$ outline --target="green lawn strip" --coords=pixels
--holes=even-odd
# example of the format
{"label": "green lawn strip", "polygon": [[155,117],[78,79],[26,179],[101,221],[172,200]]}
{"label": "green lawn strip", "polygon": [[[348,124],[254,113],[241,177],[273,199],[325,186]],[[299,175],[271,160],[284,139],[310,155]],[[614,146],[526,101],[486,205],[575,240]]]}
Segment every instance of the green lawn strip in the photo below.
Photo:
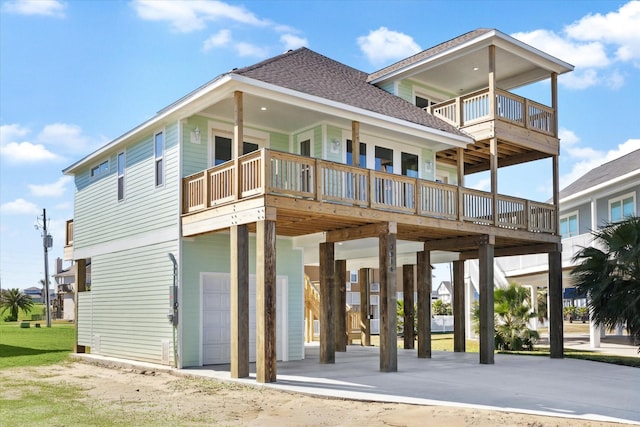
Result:
{"label": "green lawn strip", "polygon": [[[616,355],[605,354],[586,350],[582,350],[564,349],[564,357],[569,358],[593,361],[632,367],[640,367],[640,358]],[[528,355],[535,356],[544,356],[549,357],[550,353],[548,348],[539,348],[532,351],[497,351],[498,354]]]}
{"label": "green lawn strip", "polygon": [[62,324],[53,324],[51,328],[20,328],[19,322],[0,323],[0,369],[24,366],[34,366],[58,363],[66,358],[73,348],[75,334],[73,325],[68,323]]}

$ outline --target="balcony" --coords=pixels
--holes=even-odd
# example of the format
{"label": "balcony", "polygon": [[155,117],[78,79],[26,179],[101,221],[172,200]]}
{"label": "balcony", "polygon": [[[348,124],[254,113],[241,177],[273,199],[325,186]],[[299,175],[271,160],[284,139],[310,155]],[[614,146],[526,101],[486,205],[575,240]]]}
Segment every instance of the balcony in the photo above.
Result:
{"label": "balcony", "polygon": [[[216,214],[206,216],[210,224],[216,216],[227,218],[227,226],[242,222],[241,204],[264,196],[268,201],[254,204],[264,217],[269,215],[265,208],[287,208],[288,214],[277,213],[279,231],[289,235],[300,235],[352,226],[360,223],[382,221],[385,217],[398,222],[399,229],[403,219],[414,228],[406,232],[408,237],[426,223],[432,230],[442,228],[464,232],[460,224],[469,224],[477,234],[479,227],[496,227],[503,230],[522,231],[534,234],[554,234],[556,209],[552,205],[450,185],[265,149],[238,158],[237,165],[232,161],[183,178],[183,234],[193,235],[225,227],[224,221],[216,221],[217,225],[210,230],[189,226],[204,219],[203,212],[215,210]],[[282,229],[280,223],[281,217],[286,225]]]}
{"label": "balcony", "polygon": [[[559,154],[559,141],[557,137],[556,112],[553,108],[496,88],[493,97],[488,87],[429,107],[431,114],[459,128],[474,138],[477,142],[465,152],[465,173],[472,173],[489,169],[489,144],[485,142],[495,137],[499,143],[497,147],[500,167],[507,166],[544,158]],[[446,150],[438,154],[438,160],[452,164],[456,164],[456,150]]]}

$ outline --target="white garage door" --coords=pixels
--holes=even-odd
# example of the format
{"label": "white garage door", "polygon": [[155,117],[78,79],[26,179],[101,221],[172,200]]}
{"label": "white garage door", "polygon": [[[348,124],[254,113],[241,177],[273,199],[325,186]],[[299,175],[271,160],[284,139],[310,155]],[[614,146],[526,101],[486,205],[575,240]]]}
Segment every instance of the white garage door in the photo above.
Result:
{"label": "white garage door", "polygon": [[[201,273],[202,305],[202,364],[230,364],[230,347],[231,343],[230,334],[230,275],[222,273]],[[276,282],[276,351],[278,360],[287,360],[287,323],[286,312],[287,278],[283,276],[278,276]],[[255,323],[256,314],[255,275],[251,275],[249,282],[249,339],[250,361],[255,363],[256,357]]]}

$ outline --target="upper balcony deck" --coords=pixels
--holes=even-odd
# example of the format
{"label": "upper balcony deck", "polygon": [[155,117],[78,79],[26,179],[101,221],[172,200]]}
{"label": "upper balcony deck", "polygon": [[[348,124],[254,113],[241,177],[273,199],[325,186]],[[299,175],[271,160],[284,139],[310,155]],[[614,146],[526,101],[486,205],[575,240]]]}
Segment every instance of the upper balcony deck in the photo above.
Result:
{"label": "upper balcony deck", "polygon": [[[428,107],[431,114],[459,128],[474,138],[477,144],[465,153],[465,161],[469,164],[465,171],[469,173],[487,169],[489,154],[488,144],[481,143],[496,137],[498,141],[498,155],[501,162],[500,166],[506,166],[559,154],[559,141],[557,133],[557,115],[555,109],[500,89],[486,88]],[[447,150],[437,154],[441,161],[453,163],[456,156],[455,150]]]}
{"label": "upper balcony deck", "polygon": [[183,179],[183,236],[200,234],[259,219],[277,219],[278,234],[292,236],[333,231],[368,224],[390,221],[397,222],[398,238],[417,241],[482,234],[493,234],[512,240],[547,242],[555,242],[555,206],[547,204],[404,176],[275,151],[264,149],[240,157],[237,162],[231,161],[187,177]]}

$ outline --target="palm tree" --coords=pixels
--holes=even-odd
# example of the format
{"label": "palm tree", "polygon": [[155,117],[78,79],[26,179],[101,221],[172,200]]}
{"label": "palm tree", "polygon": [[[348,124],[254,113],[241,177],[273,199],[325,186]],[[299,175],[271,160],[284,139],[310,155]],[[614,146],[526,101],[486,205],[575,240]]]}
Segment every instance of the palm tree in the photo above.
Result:
{"label": "palm tree", "polygon": [[601,229],[592,232],[595,245],[583,248],[572,258],[577,264],[571,273],[577,291],[587,295],[589,311],[596,325],[612,328],[621,323],[626,325],[631,338],[640,338],[640,217],[630,217],[621,222],[605,224]]}
{"label": "palm tree", "polygon": [[27,314],[33,305],[32,299],[15,287],[14,289],[4,290],[0,296],[0,314],[2,314],[8,309],[11,315],[6,319],[9,321],[17,321],[19,309],[20,310]]}
{"label": "palm tree", "polygon": [[[496,289],[494,292],[494,318],[495,348],[498,350],[512,350],[517,351],[525,349],[532,350],[535,343],[539,338],[538,332],[528,328],[528,321],[537,316],[536,312],[532,310],[530,302],[530,292],[525,288],[515,283],[511,283],[508,288],[502,289]],[[474,333],[479,334],[479,303],[475,301],[472,310],[472,316],[474,327]]]}
{"label": "palm tree", "polygon": [[507,288],[494,290],[494,309],[496,317],[495,330],[495,337],[496,349],[501,350],[521,350],[523,349],[532,350],[534,344],[539,338],[538,332],[528,328],[528,321],[533,318],[537,317],[536,312],[532,310],[530,300],[530,293],[527,288],[521,286],[515,283],[511,283]]}

